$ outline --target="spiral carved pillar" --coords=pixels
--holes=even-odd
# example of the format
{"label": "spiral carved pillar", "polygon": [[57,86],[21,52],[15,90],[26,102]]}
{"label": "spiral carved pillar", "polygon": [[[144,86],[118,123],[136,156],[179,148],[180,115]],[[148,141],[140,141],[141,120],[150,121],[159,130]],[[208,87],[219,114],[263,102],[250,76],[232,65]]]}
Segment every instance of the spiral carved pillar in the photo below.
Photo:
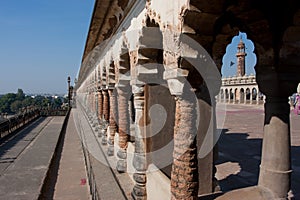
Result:
{"label": "spiral carved pillar", "polygon": [[116,108],[116,96],[113,89],[109,89],[108,92],[110,101],[109,118],[109,137],[108,144],[109,144],[107,153],[109,157],[114,155],[114,139],[117,128],[117,124],[116,122],[117,118],[116,113],[117,115]]}
{"label": "spiral carved pillar", "polygon": [[198,193],[198,175],[197,158],[196,135],[197,134],[196,127],[196,99],[190,98],[194,96],[189,95],[189,90],[186,83],[186,78],[188,75],[188,70],[178,68],[178,62],[180,58],[173,53],[165,50],[164,55],[164,59],[166,70],[164,73],[164,79],[167,80],[170,93],[175,96],[176,104],[175,118],[174,135],[174,140],[173,161],[171,175],[171,200],[184,199],[197,199]]}
{"label": "spiral carved pillar", "polygon": [[103,97],[102,92],[100,89],[98,92],[98,118],[100,121],[101,122],[103,118]]}
{"label": "spiral carved pillar", "polygon": [[117,170],[120,172],[125,172],[127,168],[127,151],[128,141],[130,129],[130,125],[129,104],[129,91],[126,90],[126,88],[120,88],[117,88],[118,96],[118,109],[119,117],[118,115],[119,127],[119,149],[117,153],[118,160],[117,165]]}
{"label": "spiral carved pillar", "polygon": [[107,131],[109,120],[109,105],[110,107],[109,103],[108,90],[104,90],[102,91],[103,97],[103,119],[104,117],[103,121],[102,134],[102,139],[101,143],[104,145],[108,144],[107,143]]}
{"label": "spiral carved pillar", "polygon": [[173,162],[171,176],[171,199],[197,199],[198,191],[198,182],[197,159],[197,152],[195,136],[196,132],[194,111],[195,103],[193,100],[182,96],[176,98],[176,112],[175,116],[174,139],[174,143]]}

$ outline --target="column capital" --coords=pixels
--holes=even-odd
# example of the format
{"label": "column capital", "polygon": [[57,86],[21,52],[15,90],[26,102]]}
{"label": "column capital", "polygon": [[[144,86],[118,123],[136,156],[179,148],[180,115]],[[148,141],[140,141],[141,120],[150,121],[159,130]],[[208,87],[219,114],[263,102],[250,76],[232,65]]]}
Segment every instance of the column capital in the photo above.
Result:
{"label": "column capital", "polygon": [[139,86],[133,85],[132,87],[132,91],[134,95],[135,108],[138,109],[144,109],[144,99],[145,101],[144,92],[144,86]]}
{"label": "column capital", "polygon": [[299,78],[298,78],[297,74],[293,73],[277,72],[275,70],[267,68],[257,72],[256,79],[260,91],[267,96],[278,97],[284,97],[286,98],[292,95],[296,90],[297,86],[299,82]]}
{"label": "column capital", "polygon": [[139,94],[143,94],[144,90],[144,85],[132,85],[132,92],[134,95],[135,96],[139,96]]}
{"label": "column capital", "polygon": [[97,88],[97,92],[102,92],[102,88],[100,86]]}
{"label": "column capital", "polygon": [[167,69],[163,74],[163,79],[167,81],[170,92],[173,95],[182,95],[184,86],[187,80],[186,79],[189,73],[189,71],[184,69],[178,68]]}

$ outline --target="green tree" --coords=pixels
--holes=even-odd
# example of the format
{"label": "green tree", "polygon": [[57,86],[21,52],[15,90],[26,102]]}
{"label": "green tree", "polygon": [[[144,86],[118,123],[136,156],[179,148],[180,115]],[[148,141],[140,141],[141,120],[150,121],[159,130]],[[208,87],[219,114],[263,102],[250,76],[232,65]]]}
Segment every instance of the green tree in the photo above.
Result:
{"label": "green tree", "polygon": [[37,96],[33,99],[34,106],[35,105],[41,107],[42,107],[42,102],[44,98],[43,96],[39,95]]}
{"label": "green tree", "polygon": [[42,107],[47,107],[51,105],[51,102],[48,98],[44,97],[43,98],[41,104]]}
{"label": "green tree", "polygon": [[58,108],[60,108],[62,104],[62,102],[61,98],[54,98],[53,103],[53,107]]}
{"label": "green tree", "polygon": [[32,97],[28,96],[26,97],[25,98],[22,102],[23,107],[34,105],[34,99]]}
{"label": "green tree", "polygon": [[18,89],[16,96],[16,99],[20,101],[23,101],[25,99],[25,95],[22,89]]}
{"label": "green tree", "polygon": [[17,100],[13,102],[12,102],[10,106],[10,110],[15,113],[17,113],[23,106],[22,101],[18,100]]}
{"label": "green tree", "polygon": [[12,107],[10,107],[13,102],[16,101],[16,94],[12,93],[7,93],[9,94],[6,94],[0,98],[0,112],[3,113],[10,113],[10,114],[12,113],[11,108]]}

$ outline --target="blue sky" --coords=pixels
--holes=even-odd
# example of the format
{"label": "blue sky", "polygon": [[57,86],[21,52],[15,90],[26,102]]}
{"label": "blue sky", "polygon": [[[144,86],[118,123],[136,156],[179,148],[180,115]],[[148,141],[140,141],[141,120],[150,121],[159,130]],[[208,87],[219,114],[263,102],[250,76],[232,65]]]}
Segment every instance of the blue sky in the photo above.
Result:
{"label": "blue sky", "polygon": [[0,94],[11,92],[17,92],[18,87],[23,89],[25,93],[66,93],[67,87],[67,77],[70,75],[73,81],[80,66],[94,4],[94,0],[0,0]]}
{"label": "blue sky", "polygon": [[[232,42],[228,45],[226,49],[226,53],[223,58],[222,75],[222,77],[231,77],[235,75],[236,75],[237,67],[236,65],[237,61],[236,54],[237,50],[237,46],[240,41],[241,36],[243,41],[245,43],[246,51],[247,54],[245,62],[246,68],[246,75],[255,74],[254,66],[256,65],[256,60],[257,62],[256,55],[252,52],[254,52],[254,45],[252,41],[248,39],[246,33],[242,33],[240,32],[238,36],[233,37]],[[232,62],[234,63],[231,67],[230,63]]]}
{"label": "blue sky", "polygon": [[[80,67],[81,61],[94,4],[94,0],[0,0],[0,94],[11,92],[16,92],[19,87],[26,93],[55,93],[64,94],[67,90],[67,77],[71,76],[72,81],[74,80]],[[240,37],[233,37],[232,44],[227,47],[227,53],[223,60],[222,74],[227,77],[235,75],[236,71],[236,65],[230,66],[230,61],[236,62],[236,47]],[[246,39],[246,34],[241,33],[245,42],[247,54],[246,61],[246,74],[254,73],[253,68],[256,62],[256,56],[252,53],[254,49],[252,42]]]}

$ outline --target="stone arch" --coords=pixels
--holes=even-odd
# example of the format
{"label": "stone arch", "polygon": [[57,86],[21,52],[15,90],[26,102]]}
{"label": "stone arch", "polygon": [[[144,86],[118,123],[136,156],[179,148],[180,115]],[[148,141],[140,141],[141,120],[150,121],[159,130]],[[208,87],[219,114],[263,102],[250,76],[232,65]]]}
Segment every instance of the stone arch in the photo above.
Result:
{"label": "stone arch", "polygon": [[237,103],[239,100],[240,94],[238,88],[235,88],[234,91],[234,103]]}
{"label": "stone arch", "polygon": [[[118,117],[117,112],[118,114],[117,95],[117,91],[115,90],[116,82],[116,68],[115,63],[113,57],[113,47],[107,51],[107,52],[104,58],[106,65],[105,64],[106,76],[106,88],[108,95],[108,115],[109,117],[107,123],[109,127],[107,136],[108,134],[107,140],[108,146],[107,155],[109,156],[113,156],[114,154],[114,145],[115,135],[117,131],[118,127]],[[104,137],[102,138],[102,142],[106,143],[106,138],[105,140],[106,135],[104,133]]]}
{"label": "stone arch", "polygon": [[113,62],[114,62],[116,78],[115,77],[116,84],[117,86],[121,85],[124,86],[128,86],[130,83],[130,57],[129,50],[126,43],[126,39],[124,35],[121,35],[120,38],[118,38],[114,46],[113,51]]}
{"label": "stone arch", "polygon": [[[176,7],[173,13],[170,13],[170,18],[184,22],[183,24],[170,23],[165,25],[166,29],[170,30],[177,33],[182,32],[194,38],[204,46],[212,56],[220,68],[221,59],[224,54],[229,39],[236,34],[239,30],[247,33],[255,45],[258,59],[258,64],[256,68],[258,84],[260,85],[260,90],[276,99],[278,94],[283,94],[279,97],[285,96],[293,86],[291,82],[299,82],[299,65],[297,57],[299,57],[299,38],[297,35],[299,32],[299,17],[295,17],[295,12],[299,12],[299,3],[294,0],[286,2],[282,8],[282,2],[272,4],[268,1],[232,1],[220,0],[204,1],[190,0],[192,1],[177,2],[173,5],[184,5]],[[168,66],[174,65],[177,69],[172,72],[182,75],[181,78],[185,76],[185,71],[178,67],[178,62],[185,61],[178,57],[174,56],[168,60]],[[109,20],[111,16],[107,16],[109,26],[115,26],[115,19]],[[133,52],[132,55],[134,65],[138,57],[138,52]],[[269,170],[274,174],[282,169],[273,168]],[[197,86],[197,80],[190,76],[189,79],[196,82],[192,85]],[[292,77],[283,82],[281,77]],[[152,12],[157,18],[159,21],[159,13]],[[268,75],[268,83],[265,82],[264,75]],[[284,115],[283,111],[278,110],[279,116]],[[270,117],[266,119],[266,123],[270,123],[271,115]],[[270,189],[267,184],[258,184]],[[269,159],[265,159],[263,155],[261,160],[269,161]],[[281,181],[274,181],[276,186],[281,187],[280,185],[275,183]],[[155,1],[147,1],[148,5]],[[230,100],[232,92],[233,87],[230,91]],[[188,189],[194,190],[193,185]],[[265,180],[274,180],[267,177]],[[275,89],[271,86],[279,86]],[[291,172],[285,171],[286,175]],[[283,186],[281,191],[285,192]],[[275,166],[273,163],[268,166]],[[272,138],[276,137],[273,133]],[[174,40],[169,42],[173,44]],[[280,194],[281,199],[284,196]],[[270,124],[270,128],[274,125]],[[269,181],[272,185],[273,181]],[[191,196],[189,193],[187,198]],[[132,21],[137,21],[136,18]],[[196,197],[197,195],[191,194]],[[270,111],[265,113],[271,113]]]}
{"label": "stone arch", "polygon": [[107,85],[106,80],[106,76],[107,78],[106,73],[106,61],[103,59],[101,59],[99,64],[100,66],[100,72],[101,84],[101,88],[104,89],[105,89]]}
{"label": "stone arch", "polygon": [[220,94],[219,98],[220,102],[223,102],[225,98],[225,93],[223,87],[220,92]]}
{"label": "stone arch", "polygon": [[[170,106],[174,100],[171,96],[168,88],[164,87],[165,92],[160,92],[164,89],[160,86],[164,84],[163,75],[164,70],[163,63],[163,56],[162,43],[163,37],[158,24],[153,20],[147,17],[143,20],[143,26],[142,26],[137,39],[136,49],[130,51],[131,79],[132,89],[134,96],[134,102],[136,118],[135,123],[139,126],[136,126],[135,146],[134,165],[136,172],[133,177],[134,177],[135,185],[131,195],[136,199],[144,198],[146,194],[146,171],[150,163],[145,161],[150,161],[156,165],[160,164],[154,156],[150,158],[151,153],[146,155],[146,152],[152,152],[153,149],[161,147],[159,143],[165,141],[161,138],[168,135],[173,139],[173,133],[174,121],[171,116],[168,120],[172,121],[172,125],[162,131],[165,135],[159,133],[155,134],[151,134],[152,129],[154,124],[159,123],[157,118],[151,118],[149,111],[151,106],[156,102],[164,107],[168,111],[162,101],[166,101],[166,94],[168,94],[169,100],[168,102]],[[168,115],[172,116],[175,111],[174,107],[172,111],[168,112]],[[161,136],[160,140],[153,137],[158,137],[157,135]],[[158,94],[161,98],[156,98],[153,96],[158,96]],[[169,154],[172,155],[172,150]],[[151,138],[150,135],[154,135]],[[144,139],[147,135],[148,137]],[[151,141],[156,141],[155,143]],[[148,179],[147,181],[152,181]]]}
{"label": "stone arch", "polygon": [[105,60],[106,64],[105,68],[106,78],[106,87],[109,88],[114,88],[115,86],[115,81],[116,83],[115,77],[116,79],[115,74],[115,67],[113,59],[112,50],[110,49],[105,56]]}
{"label": "stone arch", "polygon": [[[153,118],[149,119],[150,123],[149,128],[150,135],[154,135],[148,139],[148,151],[153,152],[159,152],[161,148],[168,145],[172,141],[174,137],[175,115],[175,101],[173,96],[171,96],[170,89],[167,83],[164,79],[163,75],[165,71],[164,58],[164,53],[162,44],[163,40],[163,32],[159,28],[160,24],[158,22],[156,13],[151,13],[152,17],[147,17],[145,25],[142,30],[142,34],[139,40],[140,43],[143,47],[138,50],[139,54],[143,58],[147,58],[147,60],[138,62],[151,71],[156,70],[156,74],[149,74],[149,76],[152,80],[148,81],[147,85],[148,101],[147,105],[149,110],[153,105],[159,105],[163,107],[166,112],[167,116],[166,120],[161,130],[156,130],[156,126],[162,122],[159,122],[165,119]],[[162,163],[157,157],[153,156],[151,159],[152,163],[158,167],[163,173],[169,177],[171,177],[172,164],[166,165],[168,166],[161,167]],[[165,151],[164,153],[172,157],[173,151]],[[157,112],[161,112],[159,109]],[[157,132],[150,132],[155,131]]]}
{"label": "stone arch", "polygon": [[233,90],[234,89],[230,88],[229,93],[229,98],[230,102],[233,102],[234,100],[234,95]]}
{"label": "stone arch", "polygon": [[246,97],[246,101],[250,101],[251,99],[251,92],[249,88],[246,88],[246,92],[245,93]]}
{"label": "stone arch", "polygon": [[256,87],[252,88],[251,93],[251,98],[252,96],[251,100],[256,100],[258,95],[258,92],[256,88],[254,88]]}
{"label": "stone arch", "polygon": [[[260,65],[271,66],[276,59],[273,53],[278,54],[279,49],[275,50],[272,41],[272,31],[277,28],[270,19],[268,9],[267,4],[261,4],[256,2],[252,3],[219,1],[214,1],[207,3],[206,2],[190,1],[190,9],[184,16],[185,25],[183,27],[183,32],[190,34],[198,33],[197,37],[197,41],[201,41],[201,44],[206,47],[213,56],[216,63],[221,66],[223,54],[225,54],[226,46],[231,38],[241,31],[248,33],[248,38],[252,40],[257,48],[256,53],[257,51],[258,62]],[[287,18],[291,21],[292,16],[295,12],[295,8],[293,8],[292,14],[288,13],[286,18]],[[208,27],[205,29],[200,30],[200,27]],[[282,30],[280,30],[279,34],[283,35]],[[266,17],[265,13],[268,13]]]}
{"label": "stone arch", "polygon": [[130,85],[131,75],[130,53],[128,48],[129,46],[129,42],[125,36],[125,32],[118,35],[112,48],[112,57],[111,68],[114,68],[115,78],[115,86],[114,95],[117,96],[118,101],[116,104],[116,117],[117,124],[116,128],[118,133],[118,151],[116,154],[118,159],[116,168],[118,172],[122,173],[127,171],[127,152],[128,142],[133,142],[135,138],[131,135],[130,128],[131,124],[133,124],[135,119],[135,113],[132,96],[132,89]]}
{"label": "stone arch", "polygon": [[229,93],[227,87],[225,90],[225,102],[231,101],[230,100],[230,98]]}
{"label": "stone arch", "polygon": [[240,92],[239,90],[240,94],[240,103],[246,103],[245,98],[245,93],[244,88],[240,88]]}

